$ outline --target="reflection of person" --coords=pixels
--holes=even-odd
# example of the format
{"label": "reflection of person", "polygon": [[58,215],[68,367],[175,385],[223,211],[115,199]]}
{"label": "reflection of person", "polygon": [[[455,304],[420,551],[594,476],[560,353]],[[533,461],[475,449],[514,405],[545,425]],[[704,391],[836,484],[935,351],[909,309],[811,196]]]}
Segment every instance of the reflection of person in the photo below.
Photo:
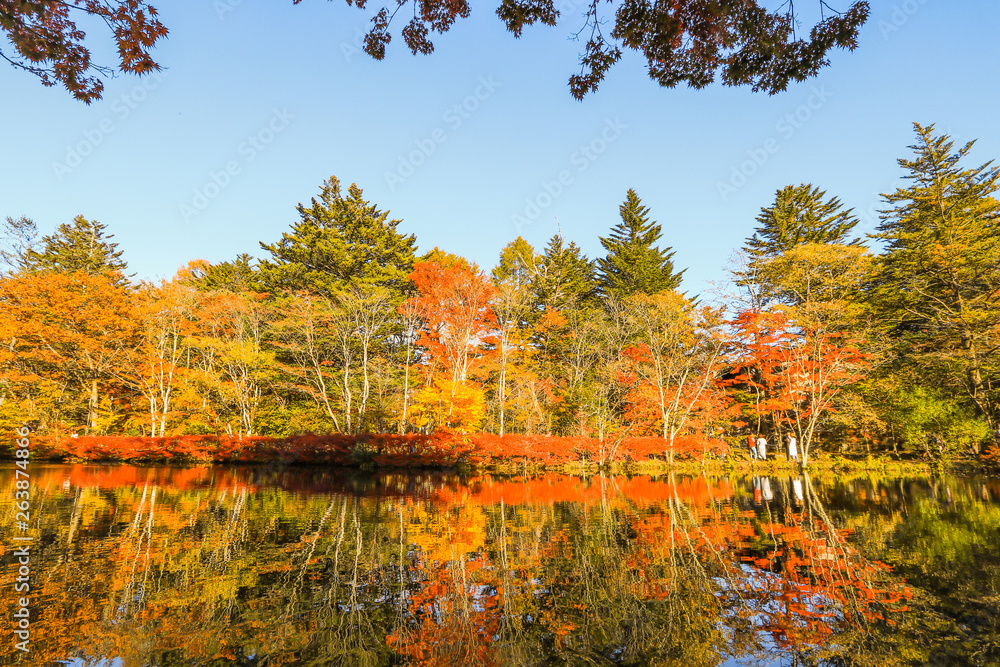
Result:
{"label": "reflection of person", "polygon": [[755,461],[757,458],[757,451],[754,436],[751,434],[747,436],[748,440],[748,444],[750,453],[750,457],[751,461]]}
{"label": "reflection of person", "polygon": [[798,461],[797,446],[797,441],[794,435],[789,435],[788,440],[788,459],[791,460]]}
{"label": "reflection of person", "polygon": [[753,484],[754,504],[759,505],[761,502],[762,493],[761,490],[761,482],[759,477],[753,476]]}
{"label": "reflection of person", "polygon": [[797,478],[792,481],[793,493],[795,500],[796,504],[800,504],[803,500],[803,494],[802,483],[801,478]]}
{"label": "reflection of person", "polygon": [[761,481],[762,496],[765,501],[769,501],[773,499],[773,494],[771,489],[770,480],[769,476],[764,476]]}
{"label": "reflection of person", "polygon": [[761,435],[757,440],[757,453],[760,460],[766,460],[766,445],[767,447],[766,439]]}

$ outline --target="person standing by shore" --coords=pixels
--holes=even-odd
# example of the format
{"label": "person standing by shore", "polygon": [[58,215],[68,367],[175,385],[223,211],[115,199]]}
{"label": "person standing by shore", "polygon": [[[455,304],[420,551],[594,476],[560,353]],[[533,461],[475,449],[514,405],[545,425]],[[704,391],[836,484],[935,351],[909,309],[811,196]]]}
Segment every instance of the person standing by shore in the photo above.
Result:
{"label": "person standing by shore", "polygon": [[793,460],[797,462],[799,461],[797,450],[797,441],[795,435],[788,435],[788,460],[791,461]]}
{"label": "person standing by shore", "polygon": [[767,457],[766,452],[767,443],[765,438],[761,435],[757,440],[757,453],[760,460],[765,461]]}
{"label": "person standing by shore", "polygon": [[750,461],[757,461],[757,452],[755,440],[753,435],[749,434],[747,437],[750,454]]}

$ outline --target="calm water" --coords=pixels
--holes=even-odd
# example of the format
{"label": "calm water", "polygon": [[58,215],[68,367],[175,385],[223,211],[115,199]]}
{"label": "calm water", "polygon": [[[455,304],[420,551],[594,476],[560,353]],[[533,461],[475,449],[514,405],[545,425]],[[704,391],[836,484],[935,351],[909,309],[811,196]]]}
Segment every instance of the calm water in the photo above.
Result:
{"label": "calm water", "polygon": [[0,662],[40,665],[63,660],[75,665],[587,665],[1000,664],[1000,482],[967,478],[834,480],[781,477],[572,477],[549,475],[524,479],[423,473],[364,474],[294,468],[141,468],[122,466],[31,466],[30,654],[15,651],[11,623],[17,569],[13,466],[4,463],[0,476],[4,508],[0,591],[4,612]]}

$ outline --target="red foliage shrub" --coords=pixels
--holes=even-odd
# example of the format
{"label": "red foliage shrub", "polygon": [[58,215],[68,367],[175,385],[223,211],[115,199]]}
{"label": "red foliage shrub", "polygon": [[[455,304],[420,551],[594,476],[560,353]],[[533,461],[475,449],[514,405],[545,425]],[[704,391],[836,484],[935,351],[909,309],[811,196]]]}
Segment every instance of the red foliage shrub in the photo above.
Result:
{"label": "red foliage shrub", "polygon": [[[586,437],[569,437],[527,434],[501,436],[483,433],[469,435],[441,432],[431,435],[362,434],[358,435],[335,434],[323,435],[308,434],[279,438],[257,436],[241,438],[211,435],[152,437],[127,436],[39,437],[32,439],[33,453],[41,458],[67,460],[139,462],[148,461],[257,463],[268,462],[355,465],[370,461],[383,467],[437,467],[465,463],[474,464],[505,462],[551,465],[587,460],[623,461],[629,459],[637,461],[664,456],[668,446],[664,439],[653,437],[628,438],[612,449],[613,443]],[[724,454],[728,447],[724,442],[683,435],[675,439],[674,450],[676,458],[698,459],[705,453]]]}

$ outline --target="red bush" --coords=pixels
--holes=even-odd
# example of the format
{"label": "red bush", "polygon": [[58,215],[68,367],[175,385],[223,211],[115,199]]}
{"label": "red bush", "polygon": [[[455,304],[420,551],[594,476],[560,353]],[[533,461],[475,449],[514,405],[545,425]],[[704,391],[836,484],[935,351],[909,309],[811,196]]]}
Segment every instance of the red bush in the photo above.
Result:
{"label": "red bush", "polygon": [[[358,435],[335,434],[323,435],[308,434],[279,438],[256,436],[240,438],[214,435],[151,437],[126,436],[38,437],[32,440],[33,452],[41,458],[95,461],[135,461],[220,462],[295,462],[334,465],[355,465],[369,461],[386,467],[439,467],[461,463],[478,464],[504,462],[548,465],[601,460],[620,462],[629,459],[638,461],[666,455],[667,440],[653,437],[627,438],[611,451],[614,443],[591,438],[520,434],[501,436],[483,433],[470,435],[441,432],[431,435],[362,434]],[[704,452],[720,454],[726,452],[725,442],[692,436],[675,438],[674,453],[678,459],[700,459]]]}

